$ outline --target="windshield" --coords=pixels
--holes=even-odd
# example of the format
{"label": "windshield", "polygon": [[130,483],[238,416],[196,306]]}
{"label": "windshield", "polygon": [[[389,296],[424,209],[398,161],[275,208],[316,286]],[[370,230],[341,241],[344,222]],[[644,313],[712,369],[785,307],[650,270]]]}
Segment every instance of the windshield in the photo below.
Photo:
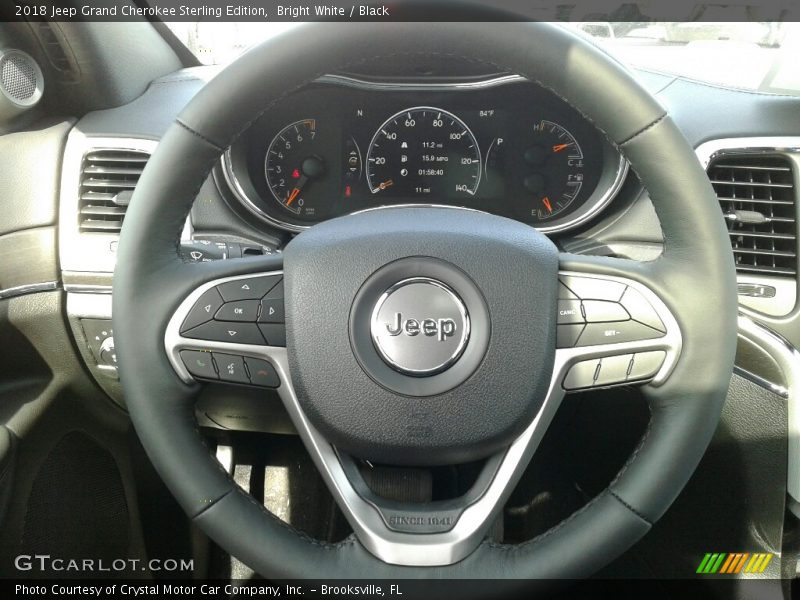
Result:
{"label": "windshield", "polygon": [[[627,65],[690,78],[714,84],[759,91],[800,95],[800,73],[795,60],[800,52],[800,23],[756,22],[586,22],[563,24],[583,35]],[[294,27],[297,23],[198,23],[177,22],[166,24],[203,64],[227,64],[250,46]]]}

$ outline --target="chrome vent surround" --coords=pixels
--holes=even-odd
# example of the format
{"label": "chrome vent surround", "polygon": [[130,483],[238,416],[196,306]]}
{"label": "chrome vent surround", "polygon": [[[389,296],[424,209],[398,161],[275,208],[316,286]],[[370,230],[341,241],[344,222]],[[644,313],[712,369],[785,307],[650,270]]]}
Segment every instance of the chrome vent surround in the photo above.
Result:
{"label": "chrome vent surround", "polygon": [[777,276],[794,277],[797,273],[797,193],[793,163],[787,156],[779,154],[751,154],[731,153],[716,156],[708,165],[707,173],[718,198],[727,223],[737,270],[743,274],[763,274]]}
{"label": "chrome vent surround", "polygon": [[79,229],[81,233],[96,232],[115,234],[120,232],[127,207],[135,187],[150,156],[147,152],[116,149],[96,149],[86,153],[82,160],[79,195]]}

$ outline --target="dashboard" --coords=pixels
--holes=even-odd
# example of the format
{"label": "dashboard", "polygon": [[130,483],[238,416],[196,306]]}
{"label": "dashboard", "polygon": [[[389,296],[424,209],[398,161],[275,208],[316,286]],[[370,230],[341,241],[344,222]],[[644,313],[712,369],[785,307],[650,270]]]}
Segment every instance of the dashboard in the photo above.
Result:
{"label": "dashboard", "polygon": [[268,108],[222,157],[223,176],[235,198],[252,214],[271,225],[289,231],[299,231],[321,221],[354,212],[396,205],[445,205],[485,211],[524,222],[546,232],[565,231],[582,225],[602,210],[619,191],[629,165],[591,123],[561,99],[537,85],[514,75],[472,82],[415,84],[375,82],[336,75],[326,76]]}

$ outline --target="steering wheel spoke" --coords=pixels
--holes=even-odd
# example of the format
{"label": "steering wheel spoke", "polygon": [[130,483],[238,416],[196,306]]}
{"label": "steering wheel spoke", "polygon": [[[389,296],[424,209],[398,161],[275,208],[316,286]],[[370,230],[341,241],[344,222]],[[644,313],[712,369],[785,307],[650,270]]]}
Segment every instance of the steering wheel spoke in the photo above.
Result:
{"label": "steering wheel spoke", "polygon": [[181,303],[168,323],[165,336],[165,347],[172,366],[184,382],[201,381],[214,381],[267,388],[279,388],[288,375],[284,368],[286,361],[286,335],[283,290],[283,273],[280,269],[225,277],[211,280],[197,287]]}
{"label": "steering wheel spoke", "polygon": [[167,325],[165,347],[172,366],[185,383],[211,381],[276,389],[318,469],[362,544],[378,557],[390,564],[428,566],[451,564],[469,555],[484,538],[540,441],[563,396],[563,392],[556,378],[552,380],[547,397],[532,422],[510,446],[488,457],[470,489],[462,496],[444,501],[415,504],[384,500],[371,490],[360,472],[357,459],[337,449],[309,420],[299,400],[292,381],[286,343],[283,310],[283,270],[275,270],[219,278],[201,284],[182,301]]}
{"label": "steering wheel spoke", "polygon": [[[651,271],[646,265],[613,259],[592,259],[585,262],[570,256],[569,266],[559,271],[557,330],[557,346],[554,376],[566,392],[617,386],[650,383],[657,386],[666,381],[681,354],[682,337],[679,325],[669,308],[648,283]],[[625,265],[631,267],[626,275]]]}
{"label": "steering wheel spoke", "polygon": [[544,401],[527,427],[509,446],[489,456],[470,489],[459,497],[437,502],[405,503],[384,499],[370,489],[355,458],[336,448],[306,415],[292,381],[287,350],[282,270],[252,272],[222,277],[201,284],[183,300],[167,325],[165,344],[170,363],[183,381],[214,381],[276,389],[318,469],[362,544],[375,555],[390,564],[421,566],[449,565],[470,555],[486,535],[535,452],[565,393],[622,385],[650,384],[658,386],[667,379],[680,354],[682,338],[676,318],[648,283],[650,270],[640,264],[617,260],[561,256],[563,268],[558,272],[557,347],[551,380]]}

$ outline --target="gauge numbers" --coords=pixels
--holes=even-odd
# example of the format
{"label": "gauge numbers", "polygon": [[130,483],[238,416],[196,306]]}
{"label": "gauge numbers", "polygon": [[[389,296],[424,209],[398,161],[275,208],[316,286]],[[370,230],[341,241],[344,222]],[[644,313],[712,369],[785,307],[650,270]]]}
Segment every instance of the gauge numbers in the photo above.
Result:
{"label": "gauge numbers", "polygon": [[398,197],[456,198],[475,194],[480,184],[482,169],[481,153],[474,135],[464,122],[451,113],[438,108],[421,106],[405,109],[387,119],[374,134],[367,153],[366,173],[369,190],[375,195]]}
{"label": "gauge numbers", "polygon": [[300,217],[313,218],[326,207],[318,206],[324,199],[324,195],[315,194],[315,185],[326,173],[326,165],[315,146],[316,133],[316,119],[303,119],[290,124],[284,128],[274,137],[267,150],[265,162],[265,173],[268,186],[274,198],[284,209]]}

